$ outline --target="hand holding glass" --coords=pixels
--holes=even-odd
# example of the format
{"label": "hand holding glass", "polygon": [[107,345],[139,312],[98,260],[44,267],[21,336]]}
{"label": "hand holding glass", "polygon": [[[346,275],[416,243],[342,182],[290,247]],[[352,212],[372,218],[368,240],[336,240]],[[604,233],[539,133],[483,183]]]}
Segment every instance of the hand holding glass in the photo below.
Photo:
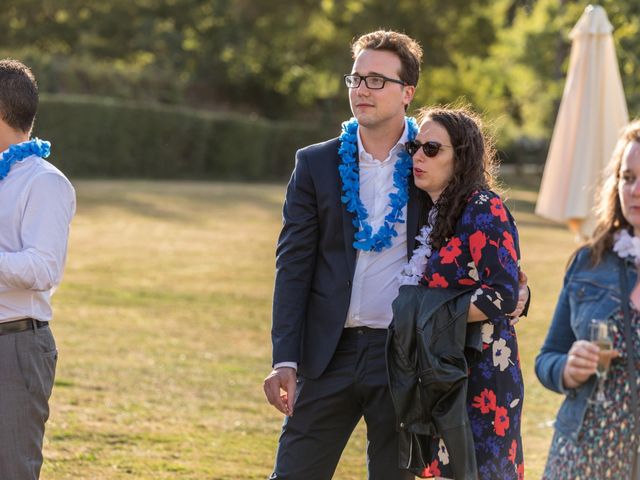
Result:
{"label": "hand holding glass", "polygon": [[589,329],[590,341],[600,348],[598,364],[597,365],[597,385],[595,398],[588,402],[602,405],[608,402],[604,392],[604,385],[611,360],[612,340],[609,329],[609,326],[606,320],[592,320]]}

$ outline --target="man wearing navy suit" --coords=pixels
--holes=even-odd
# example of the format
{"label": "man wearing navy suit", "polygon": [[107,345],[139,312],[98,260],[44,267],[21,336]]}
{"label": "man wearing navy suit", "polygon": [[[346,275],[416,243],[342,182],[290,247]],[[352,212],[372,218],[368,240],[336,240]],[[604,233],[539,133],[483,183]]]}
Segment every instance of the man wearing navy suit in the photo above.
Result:
{"label": "man wearing navy suit", "polygon": [[[413,98],[419,75],[422,50],[415,40],[397,32],[378,31],[360,37],[352,46],[354,62],[351,74],[345,77],[351,109],[357,122],[357,133],[349,143],[335,139],[297,151],[295,168],[288,186],[283,212],[284,225],[278,241],[272,331],[274,369],[264,382],[265,394],[272,405],[287,416],[283,426],[272,479],[330,479],[352,431],[363,415],[367,425],[369,479],[374,480],[410,479],[414,476],[398,467],[394,411],[387,383],[384,348],[388,326],[392,318],[391,304],[398,291],[397,276],[413,250],[418,228],[418,202],[409,169],[404,188],[394,186],[394,172],[411,133],[405,110]],[[356,147],[351,160],[356,159],[356,185],[350,187],[359,197],[366,216],[356,229],[357,212],[350,212],[342,200],[348,178],[341,178],[340,165],[348,166],[348,155],[338,153],[342,142]],[[398,222],[384,220],[393,209],[389,194],[403,193],[409,198]],[[354,247],[356,232],[365,230],[368,224],[372,234]],[[384,223],[392,226],[397,235],[389,234]]]}

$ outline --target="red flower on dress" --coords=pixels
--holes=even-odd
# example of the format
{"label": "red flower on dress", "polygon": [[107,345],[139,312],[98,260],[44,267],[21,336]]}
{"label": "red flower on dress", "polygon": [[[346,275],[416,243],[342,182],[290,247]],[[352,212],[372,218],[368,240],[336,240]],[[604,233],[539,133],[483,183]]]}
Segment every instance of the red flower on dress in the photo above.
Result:
{"label": "red flower on dress", "polygon": [[503,234],[504,240],[503,244],[504,246],[509,252],[514,261],[517,261],[517,254],[515,249],[514,242],[512,235],[510,233],[505,231]]}
{"label": "red flower on dress", "polygon": [[439,468],[438,467],[439,462],[436,458],[431,464],[423,469],[420,476],[424,478],[425,477],[429,478],[430,477],[435,477],[440,476],[441,472]]}
{"label": "red flower on dress", "polygon": [[497,217],[503,222],[507,222],[507,216],[506,211],[502,202],[500,198],[493,198],[490,200],[491,206],[490,208],[493,215]]}
{"label": "red flower on dress", "polygon": [[484,233],[480,231],[477,231],[469,237],[469,243],[470,251],[472,259],[476,266],[480,263],[482,255],[482,250],[486,245],[487,241],[486,237]]}
{"label": "red flower on dress", "polygon": [[513,438],[511,446],[509,450],[509,455],[508,457],[511,462],[515,465],[515,461],[517,449],[517,441]]}
{"label": "red flower on dress", "polygon": [[440,288],[447,288],[449,285],[447,281],[443,276],[438,273],[434,273],[434,274],[431,280],[429,280],[428,285],[429,287]]}
{"label": "red flower on dress", "polygon": [[495,411],[494,424],[494,430],[498,436],[505,436],[505,431],[509,428],[510,420],[506,408],[502,407],[497,407]]}
{"label": "red flower on dress", "polygon": [[524,480],[524,463],[522,463],[517,466],[517,470],[518,480]]}
{"label": "red flower on dress", "polygon": [[482,415],[496,410],[496,396],[494,392],[485,388],[479,396],[474,396],[472,406],[475,408],[480,408]]}
{"label": "red flower on dress", "polygon": [[442,258],[441,263],[446,264],[454,262],[456,257],[462,253],[460,247],[462,243],[460,239],[454,236],[445,246],[441,248],[439,253]]}

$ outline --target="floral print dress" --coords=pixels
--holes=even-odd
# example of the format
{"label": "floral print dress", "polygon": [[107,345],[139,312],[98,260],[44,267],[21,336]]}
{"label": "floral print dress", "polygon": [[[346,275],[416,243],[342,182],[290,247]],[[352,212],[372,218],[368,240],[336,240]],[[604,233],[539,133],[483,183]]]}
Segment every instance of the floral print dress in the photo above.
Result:
{"label": "floral print dress", "polygon": [[[524,478],[523,453],[520,430],[524,389],[515,330],[505,314],[515,309],[518,295],[519,251],[517,230],[513,219],[498,195],[490,191],[478,191],[471,196],[453,235],[444,247],[432,254],[428,261],[422,283],[431,288],[465,288],[477,286],[471,300],[489,319],[482,323],[483,352],[479,361],[470,366],[468,382],[467,409],[473,435],[479,479],[520,480]],[[422,473],[423,478],[436,477],[453,478],[446,446],[441,438],[433,438],[438,447],[431,450],[437,452]]]}
{"label": "floral print dress", "polygon": [[[625,355],[627,351],[624,326],[624,316],[621,308],[609,321],[614,348],[624,356],[613,360],[604,383],[604,392],[609,402],[605,405],[588,404],[578,437],[576,442],[556,432],[552,440],[543,480],[632,479],[631,467],[633,460],[633,453],[638,447],[638,440],[633,431],[633,414],[631,410],[631,395]],[[632,304],[630,310],[634,352],[640,352],[640,314]],[[636,369],[640,372],[640,359],[636,359]],[[640,388],[640,375],[636,380],[636,388]]]}

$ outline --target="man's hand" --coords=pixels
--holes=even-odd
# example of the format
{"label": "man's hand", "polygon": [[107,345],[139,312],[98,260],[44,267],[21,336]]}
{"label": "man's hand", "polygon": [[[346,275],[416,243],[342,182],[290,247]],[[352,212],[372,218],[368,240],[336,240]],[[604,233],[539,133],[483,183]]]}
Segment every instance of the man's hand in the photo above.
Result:
{"label": "man's hand", "polygon": [[596,373],[599,353],[604,357],[609,357],[609,359],[617,358],[620,353],[616,350],[611,350],[600,353],[599,347],[589,341],[583,340],[577,340],[572,345],[568,353],[567,361],[562,374],[563,380],[563,384],[565,388],[576,388],[586,382],[590,376]]}
{"label": "man's hand", "polygon": [[511,317],[511,325],[515,325],[519,320],[519,318],[523,311],[529,298],[529,290],[527,284],[528,278],[524,272],[520,271],[519,274],[519,284],[518,301],[515,310],[508,315]]}
{"label": "man's hand", "polygon": [[263,388],[268,402],[285,415],[289,416],[293,416],[293,406],[295,397],[297,378],[296,369],[287,367],[282,367],[274,370],[264,379]]}

